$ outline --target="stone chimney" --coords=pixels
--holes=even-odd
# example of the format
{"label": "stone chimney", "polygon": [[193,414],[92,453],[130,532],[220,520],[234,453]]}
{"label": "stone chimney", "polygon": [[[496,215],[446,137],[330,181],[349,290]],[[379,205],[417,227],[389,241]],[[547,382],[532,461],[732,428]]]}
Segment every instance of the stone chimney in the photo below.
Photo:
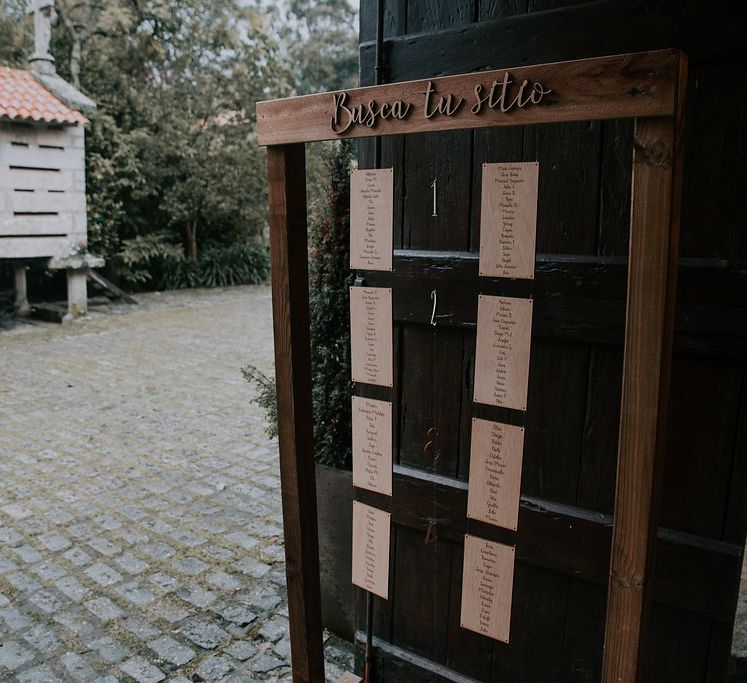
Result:
{"label": "stone chimney", "polygon": [[31,70],[37,80],[52,93],[72,108],[85,112],[93,112],[96,108],[96,103],[57,75],[55,65],[55,60],[49,51],[51,36],[52,25],[56,17],[56,13],[53,0],[28,0],[27,13],[34,16],[34,52],[29,59]]}
{"label": "stone chimney", "polygon": [[56,17],[54,0],[29,0],[27,13],[34,16],[34,52],[29,59],[32,72],[38,75],[52,75],[56,73],[54,57],[49,53],[52,25]]}

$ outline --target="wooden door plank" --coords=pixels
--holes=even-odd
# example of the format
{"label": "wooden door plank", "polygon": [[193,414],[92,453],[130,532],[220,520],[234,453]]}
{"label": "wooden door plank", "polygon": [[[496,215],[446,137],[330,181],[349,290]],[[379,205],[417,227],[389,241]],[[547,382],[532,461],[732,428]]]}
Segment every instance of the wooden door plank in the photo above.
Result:
{"label": "wooden door plank", "polygon": [[523,160],[539,162],[539,184],[536,245],[538,253],[592,255],[596,253],[599,185],[599,162],[601,142],[601,122],[588,121],[547,126],[525,126]]}
{"label": "wooden door plank", "polygon": [[399,3],[407,5],[407,34],[417,34],[465,24],[474,21],[476,0],[452,0],[446,3],[436,0],[420,0],[416,2]]}
{"label": "wooden door plank", "polygon": [[[394,37],[385,41],[384,48],[387,58],[389,82],[405,81],[437,75],[450,75],[494,68],[504,64],[541,63],[601,55],[655,50],[676,45],[694,61],[715,61],[723,69],[731,59],[743,59],[745,52],[744,36],[747,29],[747,4],[732,2],[726,15],[719,3],[704,4],[701,0],[660,1],[642,0],[603,0],[533,13],[512,5],[527,5],[527,0],[496,0],[505,16],[480,22],[469,27],[459,26],[442,31]],[[372,72],[374,61],[374,42],[366,42],[360,46],[360,69],[363,74]],[[719,97],[713,90],[708,90],[707,99]],[[480,13],[484,15],[485,0],[480,1]],[[539,40],[537,36],[552,36],[553,40]]]}
{"label": "wooden door plank", "polygon": [[297,683],[323,683],[325,679],[323,655],[315,474],[313,445],[307,250],[305,151],[303,144],[268,148],[269,211],[272,291],[281,483],[293,681]]}
{"label": "wooden door plank", "polygon": [[[435,133],[406,136],[404,140],[404,187],[408,189],[404,195],[403,247],[414,250],[462,251],[469,247],[469,221],[472,171],[468,157],[456,165],[453,160],[469,154],[472,141],[472,131],[463,130],[444,133]],[[436,216],[433,215],[433,181],[436,180]]]}
{"label": "wooden door plank", "polygon": [[561,664],[560,680],[564,683],[586,683],[592,681],[599,681],[601,677],[605,615],[606,611],[606,586],[599,585],[571,578],[569,582],[568,601],[566,611],[563,638],[563,660]]}
{"label": "wooden door plank", "polygon": [[[513,599],[509,645],[494,641],[490,683],[517,681],[535,683],[560,680],[556,673],[561,670],[563,637],[569,578],[543,568],[517,562],[514,571]],[[517,554],[521,549],[517,545]]]}
{"label": "wooden door plank", "polygon": [[602,345],[593,345],[591,349],[586,406],[584,420],[576,504],[580,507],[612,515],[614,507],[616,464],[618,442],[622,369],[622,349],[616,346]]}
{"label": "wooden door plank", "polygon": [[[520,502],[518,531],[514,532],[466,518],[468,486],[466,482],[399,465],[394,468],[392,498],[361,489],[357,493],[358,500],[391,512],[394,527],[404,526],[418,531],[424,540],[429,519],[438,519],[438,539],[461,543],[466,532],[492,541],[517,546],[517,560],[600,585],[608,583],[612,525],[611,516],[568,505],[523,495]],[[693,535],[660,528],[658,532],[657,562],[653,590],[653,600],[725,623],[733,623],[735,591],[742,569],[741,544],[724,543]]]}
{"label": "wooden door plank", "polygon": [[[679,683],[706,683],[711,629],[709,621],[701,616],[675,608],[654,604],[651,608],[645,641],[642,645],[642,661],[637,680],[641,683],[660,683],[664,681],[675,681]],[[721,678],[722,683],[727,679]]]}
{"label": "wooden door plank", "polygon": [[682,109],[686,79],[686,59],[682,55],[674,117],[637,120],[635,125],[625,349],[614,519],[605,639],[603,679],[606,683],[636,681],[639,674],[657,535],[660,490],[663,467],[673,337],[681,195],[682,159]]}

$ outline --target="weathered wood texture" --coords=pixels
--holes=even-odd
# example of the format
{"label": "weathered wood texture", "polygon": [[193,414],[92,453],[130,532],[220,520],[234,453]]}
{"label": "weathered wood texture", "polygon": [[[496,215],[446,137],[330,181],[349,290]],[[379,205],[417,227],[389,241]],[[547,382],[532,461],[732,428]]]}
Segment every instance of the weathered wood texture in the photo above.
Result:
{"label": "weathered wood texture", "polygon": [[293,679],[295,683],[323,683],[324,677],[316,504],[316,489],[313,448],[309,322],[305,169],[305,152],[303,144],[268,148],[269,211],[272,289],[280,463]]}
{"label": "weathered wood texture", "polygon": [[673,117],[635,121],[633,146],[633,181],[629,257],[625,347],[614,517],[614,527],[608,596],[603,681],[634,681],[639,679],[643,640],[648,624],[650,578],[654,566],[670,387],[672,346],[679,246],[682,168],[683,164],[683,111],[687,69],[683,58],[677,97],[678,108]]}
{"label": "weathered wood texture", "polygon": [[[632,178],[633,122],[625,119],[384,137],[381,164],[395,168],[395,256],[393,274],[362,272],[365,286],[392,286],[395,324],[394,489],[391,501],[367,492],[360,499],[392,511],[392,594],[389,601],[375,601],[374,630],[377,640],[377,680],[596,681],[601,680],[621,400],[626,283]],[[387,0],[385,7],[385,81],[408,81],[520,65],[678,46],[690,57],[677,306],[661,510],[651,593],[653,601],[638,680],[724,681],[747,522],[747,333],[747,169],[741,161],[747,153],[747,103],[733,94],[747,90],[747,6],[733,3],[659,0],[609,0],[583,3],[554,0],[458,1],[454,2]],[[480,179],[482,162],[540,161],[536,278],[532,285],[478,277]],[[472,405],[477,294],[535,298],[528,412]],[[466,520],[466,483],[469,466],[469,422],[473,416],[526,427],[521,507],[517,534]],[[458,628],[463,533],[518,545],[510,646],[504,646]],[[373,0],[361,5],[361,85],[373,82]],[[423,457],[424,435],[435,425],[438,461]],[[372,165],[372,140],[360,140],[360,167]],[[439,216],[431,218],[432,178],[439,181]],[[437,327],[429,326],[432,289],[438,288]],[[435,519],[438,542],[425,545],[426,528]]]}
{"label": "weathered wood texture", "polygon": [[[429,81],[421,80],[349,90],[345,107],[367,106],[371,101],[392,106],[398,99],[412,106],[404,119],[385,118],[374,125],[355,125],[339,136],[333,132],[331,122],[335,116],[336,93],[317,94],[257,103],[257,133],[259,143],[265,145],[343,138],[367,137],[400,133],[432,132],[491,126],[606,119],[626,117],[671,115],[678,61],[677,52],[671,50],[529,66],[505,67],[500,70],[438,79],[432,82],[434,93],[426,116],[423,103]],[[518,89],[524,80],[529,82],[526,96],[536,82],[553,91],[537,104],[528,104],[523,108],[516,107],[506,112],[483,105],[478,115],[471,108],[476,104],[475,87],[482,86],[481,98],[485,98],[494,81],[503,82],[506,71],[510,74],[512,89],[505,102],[506,106],[518,96]],[[452,116],[433,114],[439,96],[450,95],[464,103]],[[335,125],[340,129],[348,120],[342,116]]]}

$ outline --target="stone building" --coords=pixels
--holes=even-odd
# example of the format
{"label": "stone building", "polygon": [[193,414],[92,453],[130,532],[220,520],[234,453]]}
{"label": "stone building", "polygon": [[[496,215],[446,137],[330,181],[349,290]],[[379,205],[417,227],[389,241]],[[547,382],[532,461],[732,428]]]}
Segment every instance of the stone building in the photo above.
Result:
{"label": "stone building", "polygon": [[56,74],[54,60],[48,50],[54,11],[54,0],[32,0],[28,11],[34,14],[35,50],[29,61],[30,71],[0,67],[0,258],[14,260],[16,306],[20,313],[27,312],[26,277],[27,258],[49,258],[48,267],[67,270],[68,296],[68,314],[73,317],[87,312],[87,268],[102,266],[103,261],[88,254],[85,187],[85,112],[96,108],[92,101]]}

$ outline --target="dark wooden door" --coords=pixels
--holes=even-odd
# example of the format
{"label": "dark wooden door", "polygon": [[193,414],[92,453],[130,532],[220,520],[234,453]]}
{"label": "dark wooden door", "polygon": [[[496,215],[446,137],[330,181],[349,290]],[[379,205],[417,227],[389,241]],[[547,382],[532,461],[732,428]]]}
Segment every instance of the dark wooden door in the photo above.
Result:
{"label": "dark wooden door", "polygon": [[[377,679],[384,681],[598,681],[601,673],[619,418],[632,144],[629,120],[415,135],[382,139],[382,166],[395,168],[395,273],[362,273],[365,285],[393,286],[396,376],[393,391],[358,386],[358,393],[394,400],[396,481],[391,502],[359,491],[358,498],[393,511],[390,600],[375,599],[374,632],[377,639]],[[687,144],[678,304],[668,446],[652,610],[646,643],[646,681],[725,680],[747,522],[747,250],[745,153],[747,149],[747,12],[727,2],[566,2],[555,0],[386,1],[385,79],[399,81],[510,66],[668,47],[682,48],[690,57]],[[477,276],[481,163],[539,160],[538,275],[533,283],[487,282]],[[525,414],[472,404],[477,294],[534,296],[535,306],[528,407]],[[514,534],[465,520],[471,417],[476,416],[526,426],[520,529]],[[459,628],[463,540],[465,531],[517,546],[510,645],[503,645]],[[361,84],[373,82],[374,0],[363,0],[361,8]],[[360,167],[373,166],[373,141],[360,145]],[[437,430],[435,461],[424,448],[431,428]],[[437,326],[430,326],[432,290],[438,291]],[[432,217],[432,180],[438,180],[438,217]],[[364,626],[363,595],[358,595],[358,626]],[[426,530],[434,522],[437,542],[426,543]]]}

